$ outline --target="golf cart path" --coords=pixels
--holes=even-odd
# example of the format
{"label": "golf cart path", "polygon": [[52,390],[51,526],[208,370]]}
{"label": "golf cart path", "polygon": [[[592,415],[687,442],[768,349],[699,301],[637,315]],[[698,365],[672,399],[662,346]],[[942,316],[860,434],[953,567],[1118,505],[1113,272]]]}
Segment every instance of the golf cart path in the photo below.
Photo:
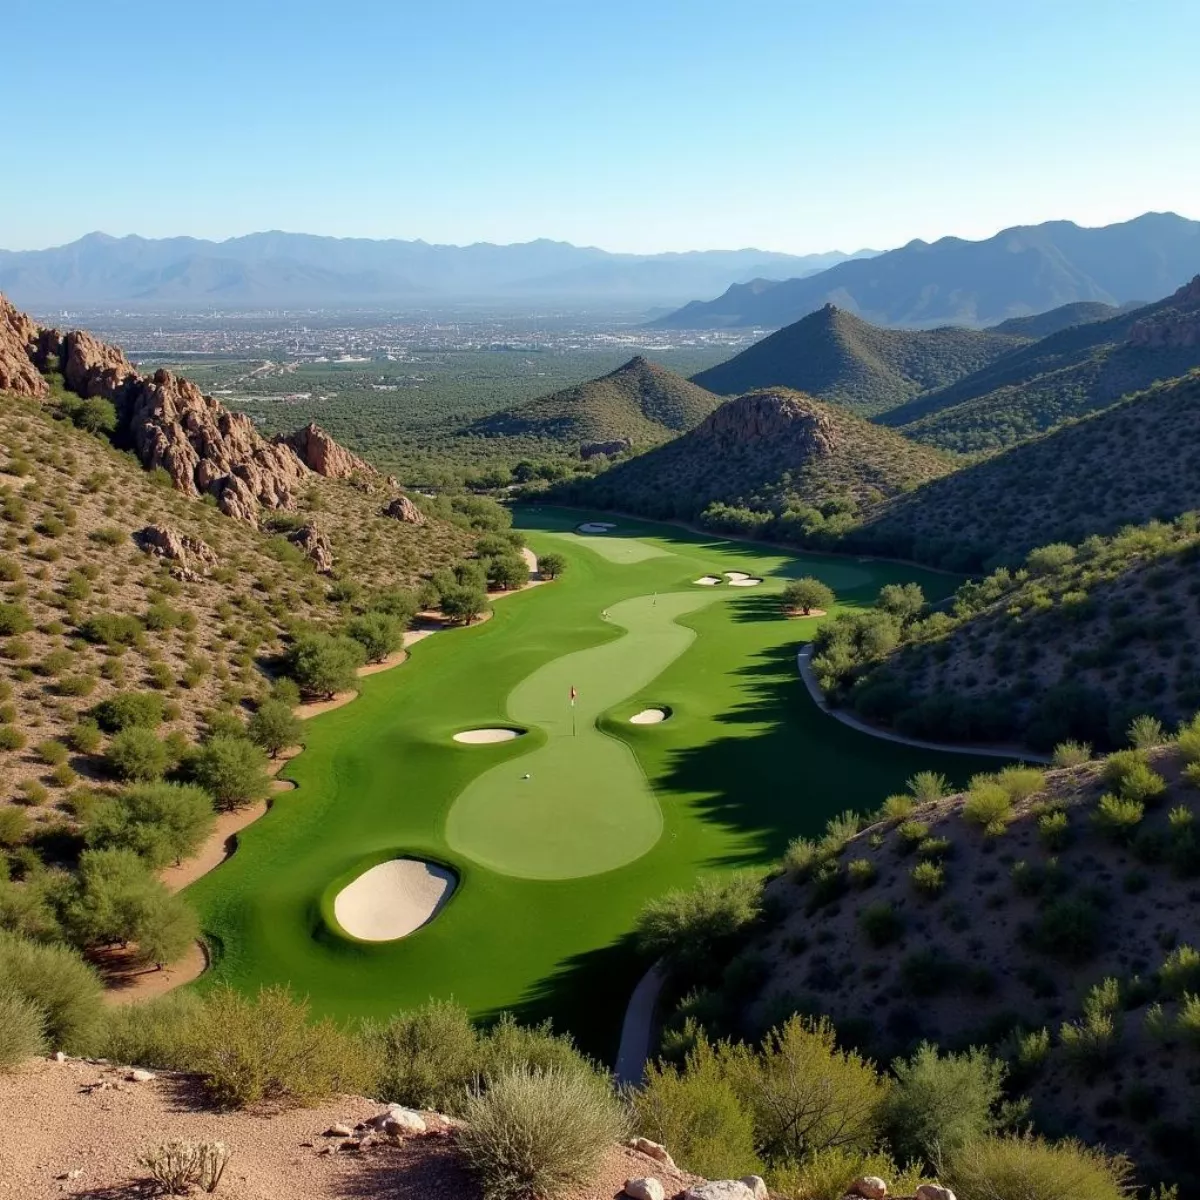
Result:
{"label": "golf cart path", "polygon": [[936,742],[912,738],[878,728],[844,711],[830,706],[815,678],[811,665],[814,646],[811,642],[805,644],[797,654],[798,670],[812,700],[822,711],[850,728],[873,737],[915,748],[934,751],[1021,760],[1028,762],[1051,763],[1051,757],[1017,745],[982,745]]}
{"label": "golf cart path", "polygon": [[625,1015],[614,1070],[616,1081],[619,1086],[635,1086],[642,1084],[645,1066],[650,1054],[651,1035],[657,1003],[666,979],[665,967],[661,960],[651,966],[632,991]]}
{"label": "golf cart path", "polygon": [[[178,864],[163,869],[158,876],[170,892],[178,892],[220,865],[236,851],[239,833],[268,812],[271,803],[268,798],[231,812],[219,813],[213,831],[194,855]],[[124,1003],[144,1002],[195,980],[208,966],[207,948],[198,940],[182,961],[161,971],[151,968],[122,976],[118,987],[108,989],[106,996],[111,1002]],[[367,664],[356,671],[358,677],[366,677],[397,666],[407,660],[407,648],[447,626],[430,624],[419,629],[405,631],[402,647],[380,663]],[[297,705],[293,712],[301,719],[307,719],[351,702],[359,693],[351,690],[331,701]],[[520,588],[488,595],[491,601],[546,582],[539,575],[537,558],[531,550],[523,548],[522,555],[529,567],[529,580]],[[269,763],[268,771],[273,777],[292,758],[303,751],[302,745],[284,751]],[[276,793],[295,789],[291,781],[272,779],[272,791]]]}

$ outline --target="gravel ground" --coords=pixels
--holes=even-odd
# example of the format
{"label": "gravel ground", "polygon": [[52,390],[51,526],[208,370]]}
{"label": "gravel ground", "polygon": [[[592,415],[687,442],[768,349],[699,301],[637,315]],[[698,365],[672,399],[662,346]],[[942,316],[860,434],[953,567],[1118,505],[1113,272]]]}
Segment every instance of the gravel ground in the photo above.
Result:
{"label": "gravel ground", "polygon": [[[377,1144],[362,1151],[341,1150],[342,1139],[321,1136],[334,1123],[354,1124],[383,1110],[380,1103],[348,1095],[317,1107],[269,1115],[215,1112],[205,1107],[194,1077],[163,1072],[150,1082],[129,1082],[126,1069],[70,1060],[64,1063],[37,1059],[10,1076],[0,1075],[0,1112],[4,1133],[0,1143],[0,1197],[24,1200],[69,1196],[106,1200],[132,1200],[157,1194],[136,1161],[139,1151],[151,1143],[177,1138],[222,1140],[234,1153],[216,1196],[225,1200],[438,1200],[481,1200],[479,1189],[459,1164],[452,1132],[439,1118],[430,1119],[431,1133],[406,1139],[398,1145]],[[685,1186],[685,1176],[672,1176],[648,1158],[622,1147],[614,1147],[593,1184],[563,1200],[607,1200],[620,1194],[626,1177],[657,1174],[671,1195]]]}

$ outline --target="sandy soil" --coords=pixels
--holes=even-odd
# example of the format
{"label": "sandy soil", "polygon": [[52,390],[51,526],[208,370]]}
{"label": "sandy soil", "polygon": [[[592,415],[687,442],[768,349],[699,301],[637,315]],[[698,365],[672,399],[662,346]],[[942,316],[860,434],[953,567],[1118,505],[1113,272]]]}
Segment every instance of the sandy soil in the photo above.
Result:
{"label": "sandy soil", "polygon": [[505,728],[481,728],[479,729],[465,730],[454,734],[453,739],[458,742],[468,744],[491,744],[514,740],[521,735],[516,730]]}
{"label": "sandy soil", "polygon": [[649,708],[629,717],[629,723],[639,725],[648,725],[660,723],[666,720],[668,715],[665,710],[658,708]]}
{"label": "sandy soil", "polygon": [[704,586],[716,586],[722,582],[721,578],[716,576],[707,575],[692,581],[696,584]]}
{"label": "sandy soil", "polygon": [[[148,1083],[126,1082],[127,1070],[71,1060],[61,1064],[35,1059],[12,1076],[0,1076],[0,1111],[5,1114],[6,1137],[0,1141],[0,1195],[18,1200],[47,1200],[69,1196],[103,1200],[133,1200],[155,1194],[136,1158],[146,1145],[171,1139],[221,1140],[233,1153],[217,1196],[240,1200],[479,1200],[482,1192],[459,1160],[452,1126],[432,1113],[425,1116],[432,1132],[357,1150],[343,1149],[344,1139],[322,1136],[334,1124],[354,1125],[383,1111],[380,1103],[357,1096],[341,1096],[316,1107],[269,1115],[208,1110],[194,1077],[164,1072]],[[665,1171],[656,1162],[628,1148],[613,1146],[592,1183],[571,1193],[563,1200],[611,1200],[632,1176],[657,1175],[670,1197],[695,1178]]]}
{"label": "sandy soil", "polygon": [[806,613],[798,611],[788,611],[786,615],[788,619],[804,619],[827,616],[827,610],[819,608],[812,608]]}
{"label": "sandy soil", "polygon": [[89,956],[94,965],[101,971],[106,985],[105,1001],[110,1004],[142,1003],[158,997],[199,977],[208,967],[208,956],[203,944],[197,940],[182,959],[160,970],[154,966],[130,961],[132,947],[128,950],[113,948]]}
{"label": "sandy soil", "polygon": [[449,899],[457,885],[456,876],[450,871],[435,864],[412,858],[400,858],[378,864],[365,872],[339,892],[334,903],[335,917],[344,930],[353,936],[368,941],[391,941],[405,936],[429,922]]}

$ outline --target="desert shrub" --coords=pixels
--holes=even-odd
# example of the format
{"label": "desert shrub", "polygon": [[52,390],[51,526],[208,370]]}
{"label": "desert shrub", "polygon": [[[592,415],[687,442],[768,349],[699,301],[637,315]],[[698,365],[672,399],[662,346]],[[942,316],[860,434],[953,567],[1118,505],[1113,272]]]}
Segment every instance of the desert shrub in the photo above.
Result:
{"label": "desert shrub", "polygon": [[1038,820],[1038,834],[1043,845],[1049,850],[1057,852],[1063,849],[1069,840],[1070,830],[1070,824],[1068,816],[1065,811],[1058,810],[1042,814]]}
{"label": "desert shrub", "polygon": [[591,1180],[609,1147],[626,1133],[625,1112],[602,1078],[579,1072],[515,1070],[494,1078],[485,1092],[473,1094],[466,1103],[466,1126],[460,1131],[459,1146],[469,1167],[477,1174],[487,1200],[517,1200],[526,1196],[555,1196]]}
{"label": "desert shrub", "polygon": [[931,861],[921,861],[912,870],[910,876],[914,888],[923,895],[934,896],[938,894],[945,888],[945,872],[943,867]]}
{"label": "desert shrub", "polygon": [[33,628],[33,620],[24,606],[16,602],[0,602],[0,636],[20,635],[29,631]]}
{"label": "desert shrub", "polygon": [[983,1137],[967,1144],[951,1162],[947,1181],[961,1200],[1127,1200],[1133,1181],[1132,1165],[1122,1156],[1109,1156],[1105,1152],[1073,1140],[1050,1142],[1031,1134]]}
{"label": "desert shrub", "polygon": [[925,822],[914,819],[908,819],[897,826],[897,835],[904,850],[909,851],[914,849],[929,836],[930,828]]}
{"label": "desert shrub", "polygon": [[143,634],[142,623],[137,617],[129,614],[101,613],[88,618],[80,627],[81,634],[87,641],[112,647],[137,645]]}
{"label": "desert shrub", "polygon": [[1121,844],[1127,844],[1131,839],[1144,814],[1144,806],[1140,801],[1120,798],[1107,793],[1100,797],[1091,819],[1100,833],[1108,839]]}
{"label": "desert shrub", "polygon": [[1067,1059],[1076,1069],[1089,1078],[1110,1062],[1115,1052],[1121,1011],[1121,995],[1118,981],[1110,977],[1093,987],[1084,1000],[1082,1020],[1074,1023],[1064,1023],[1060,1031],[1060,1040]]}
{"label": "desert shrub", "polygon": [[21,808],[5,805],[0,807],[0,848],[11,849],[24,841],[29,829],[29,821],[26,812]]}
{"label": "desert shrub", "polygon": [[136,726],[155,728],[163,719],[164,701],[160,696],[152,692],[118,692],[96,705],[92,711],[92,715],[103,730],[113,733]]}
{"label": "desert shrub", "polygon": [[216,1192],[230,1157],[229,1149],[220,1141],[190,1141],[177,1139],[148,1147],[138,1155],[138,1164],[147,1170],[156,1183],[169,1195],[187,1195],[195,1186],[207,1193]]}
{"label": "desert shrub", "polygon": [[176,990],[142,1004],[111,1006],[106,1010],[102,1033],[95,1044],[95,1052],[115,1062],[165,1069],[191,1070],[193,1028],[207,1001],[192,991]]}
{"label": "desert shrub", "polygon": [[47,739],[38,743],[34,748],[37,757],[44,763],[51,766],[58,765],[66,761],[68,754],[67,746],[53,739]]}
{"label": "desert shrub", "polygon": [[1200,995],[1185,993],[1182,998],[1173,1029],[1180,1040],[1194,1048],[1200,1048]]}
{"label": "desert shrub", "polygon": [[159,868],[190,855],[203,843],[215,824],[212,799],[204,790],[196,786],[157,782],[134,785],[115,797],[106,797],[95,804],[89,817],[86,835],[89,845],[101,848],[123,848],[135,851],[150,867]]}
{"label": "desert shrub", "polygon": [[217,1103],[231,1107],[244,1107],[258,1103],[307,1104],[336,1093],[366,1090],[373,1081],[373,1069],[362,1043],[331,1021],[310,1022],[307,1002],[295,1000],[286,988],[264,988],[252,999],[227,986],[218,986],[208,993],[190,1032],[192,1069],[206,1076],[204,1085]]}
{"label": "desert shrub", "polygon": [[858,920],[860,928],[870,943],[877,948],[887,945],[898,939],[903,930],[903,920],[892,904],[885,900],[867,906],[860,912]]}
{"label": "desert shrub", "polygon": [[379,1093],[383,1099],[419,1108],[460,1114],[465,1103],[468,1090],[479,1074],[481,1056],[479,1035],[472,1024],[466,1009],[450,1001],[432,1000],[419,1008],[396,1014],[384,1025],[370,1029],[366,1035],[380,1070]]}
{"label": "desert shrub", "polygon": [[21,998],[35,1006],[42,1015],[46,1040],[51,1047],[70,1053],[86,1053],[101,1029],[104,1007],[102,988],[96,975],[74,951],[59,945],[39,944],[12,933],[0,931],[0,976],[7,994]]}
{"label": "desert shrub", "polygon": [[1081,963],[1093,957],[1098,947],[1101,934],[1101,913],[1093,902],[1083,897],[1064,897],[1051,902],[1043,912],[1033,932],[1033,944],[1043,952],[1071,963]]}
{"label": "desert shrub", "polygon": [[1167,739],[1166,732],[1162,724],[1158,719],[1148,715],[1142,715],[1137,717],[1131,722],[1126,735],[1130,745],[1136,749],[1143,750],[1151,749],[1164,744]]}
{"label": "desert shrub", "polygon": [[278,699],[268,698],[261,703],[248,722],[247,729],[250,739],[269,753],[273,759],[282,751],[300,743],[302,723],[293,711],[292,706]]}
{"label": "desert shrub", "polygon": [[285,662],[286,670],[305,694],[331,697],[338,692],[352,689],[355,685],[357,668],[365,662],[365,653],[360,643],[349,637],[317,632],[304,634],[298,637],[288,651]]}
{"label": "desert shrub", "polygon": [[821,847],[813,840],[803,837],[797,837],[788,844],[783,860],[784,868],[801,879],[807,878],[818,863],[822,860],[824,853]]}
{"label": "desert shrub", "polygon": [[24,747],[27,740],[24,734],[19,730],[10,725],[0,726],[0,751],[7,750],[18,750]]}
{"label": "desert shrub", "polygon": [[57,679],[53,689],[60,695],[66,697],[83,697],[91,694],[96,688],[98,681],[95,675],[88,673],[84,673],[76,675],[67,675]]}
{"label": "desert shrub", "polygon": [[0,981],[0,1072],[4,1072],[45,1051],[45,1014],[36,1002],[5,981]]}
{"label": "desert shrub", "polygon": [[67,731],[65,737],[68,745],[78,753],[87,754],[95,753],[102,739],[98,725],[90,719],[81,719]]}
{"label": "desert shrub", "polygon": [[968,1143],[997,1130],[1006,1069],[983,1050],[972,1049],[963,1054],[939,1054],[937,1047],[924,1042],[909,1060],[896,1060],[892,1065],[895,1082],[882,1107],[882,1125],[891,1146],[903,1159],[920,1158],[935,1165],[960,1152]]}
{"label": "desert shrub", "polygon": [[902,1167],[897,1165],[890,1155],[879,1150],[867,1153],[843,1147],[830,1147],[806,1157],[803,1161],[773,1168],[770,1174],[772,1194],[784,1195],[794,1200],[843,1200],[849,1182],[862,1176],[872,1175],[883,1178],[889,1184],[889,1194],[912,1195],[921,1184],[931,1181],[914,1162]]}
{"label": "desert shrub", "polygon": [[907,782],[908,791],[918,803],[926,803],[938,800],[949,794],[950,790],[944,775],[931,771],[922,771],[911,777]]}
{"label": "desert shrub", "polygon": [[880,818],[901,821],[908,817],[916,807],[917,803],[915,797],[907,793],[900,793],[887,796],[881,806],[879,812]]}
{"label": "desert shrub", "polygon": [[687,974],[703,974],[721,959],[722,951],[759,916],[762,886],[758,877],[746,872],[722,877],[702,879],[690,889],[673,891],[647,904],[638,917],[636,935],[640,947],[648,956],[661,957]]}
{"label": "desert shrub", "polygon": [[865,888],[875,881],[877,874],[875,866],[869,859],[859,858],[847,863],[847,875],[852,885],[858,888]]}
{"label": "desert shrub", "polygon": [[112,772],[120,779],[128,781],[148,781],[161,778],[169,766],[171,757],[166,745],[158,739],[152,730],[143,726],[132,726],[113,736],[105,752],[105,761]]}
{"label": "desert shrub", "polygon": [[192,757],[189,763],[191,778],[211,796],[217,809],[228,811],[238,809],[265,797],[270,792],[270,780],[266,770],[266,757],[263,748],[244,738],[222,734],[210,738]]}
{"label": "desert shrub", "polygon": [[1012,801],[1016,803],[1034,794],[1042,789],[1045,783],[1045,772],[1037,768],[1018,765],[1011,765],[1004,768],[991,778],[1002,787]]}
{"label": "desert shrub", "polygon": [[1058,744],[1054,749],[1052,759],[1053,767],[1064,768],[1078,766],[1090,761],[1093,755],[1093,749],[1089,744],[1076,741],[1065,741]]}
{"label": "desert shrub", "polygon": [[370,611],[350,621],[346,627],[346,634],[362,646],[367,662],[381,662],[403,646],[404,625],[400,620],[383,611]]}
{"label": "desert shrub", "polygon": [[1179,998],[1186,992],[1200,992],[1200,952],[1186,944],[1181,944],[1170,952],[1159,969],[1158,976],[1161,987],[1168,996]]}
{"label": "desert shrub", "polygon": [[507,1071],[522,1068],[544,1071],[564,1071],[579,1070],[595,1072],[596,1067],[577,1047],[569,1034],[555,1034],[549,1020],[534,1026],[520,1024],[513,1014],[505,1012],[481,1037],[479,1073],[484,1080],[494,1078]]}
{"label": "desert shrub", "polygon": [[963,818],[991,833],[1000,832],[1011,821],[1013,814],[1013,800],[1007,789],[996,778],[974,779],[964,802]]}

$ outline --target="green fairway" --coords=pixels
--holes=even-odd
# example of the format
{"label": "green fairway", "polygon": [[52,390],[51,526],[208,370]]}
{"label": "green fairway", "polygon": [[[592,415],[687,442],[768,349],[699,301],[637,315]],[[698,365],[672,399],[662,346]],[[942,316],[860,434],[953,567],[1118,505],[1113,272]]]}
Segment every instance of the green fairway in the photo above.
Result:
{"label": "green fairway", "polygon": [[[796,674],[796,649],[816,628],[816,620],[785,620],[777,596],[789,577],[813,573],[835,587],[841,607],[869,604],[884,583],[917,580],[932,599],[949,594],[956,580],[900,565],[797,555],[622,518],[610,534],[577,537],[572,531],[592,514],[526,509],[516,515],[535,552],[564,552],[569,568],[561,580],[499,601],[491,621],[418,642],[405,666],[368,677],[356,702],[306,723],[306,749],[284,771],[298,785],[243,834],[236,855],[190,888],[214,953],[214,969],[197,985],[289,983],[324,1014],[380,1017],[433,996],[454,996],[483,1019],[509,1007],[528,1020],[550,1015],[597,1053],[612,1053],[627,997],[640,969],[627,935],[646,900],[707,872],[766,864],[781,854],[791,836],[818,833],[830,816],[847,808],[870,809],[918,770],[933,767],[957,782],[996,763],[921,751],[858,734],[815,708]],[[362,943],[343,934],[331,916],[337,891],[371,865],[403,854],[452,866],[461,884],[437,918],[408,937],[392,943]],[[455,732],[490,726],[519,726],[525,736],[493,744],[459,745]],[[730,570],[764,579],[758,587],[698,586],[692,581]],[[647,707],[664,707],[671,717],[659,725],[632,725],[629,717]],[[571,686],[578,690],[572,730]]]}

